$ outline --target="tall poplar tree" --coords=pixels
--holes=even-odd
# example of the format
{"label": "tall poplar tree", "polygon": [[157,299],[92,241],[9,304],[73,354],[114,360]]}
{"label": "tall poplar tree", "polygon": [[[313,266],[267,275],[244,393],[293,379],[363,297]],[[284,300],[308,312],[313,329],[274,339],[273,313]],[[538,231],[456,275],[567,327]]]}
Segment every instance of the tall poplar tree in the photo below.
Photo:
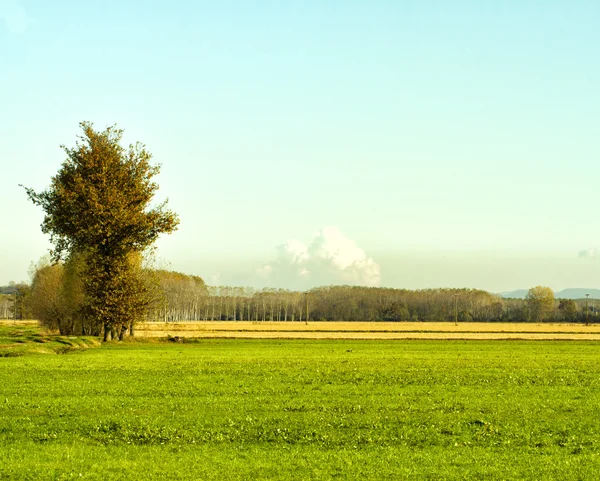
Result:
{"label": "tall poplar tree", "polygon": [[151,202],[158,188],[153,179],[159,172],[160,166],[150,164],[151,155],[140,142],[127,148],[121,146],[123,131],[112,125],[101,132],[95,131],[91,122],[81,122],[82,133],[74,148],[62,147],[67,157],[58,173],[52,178],[50,187],[46,191],[36,192],[30,188],[26,188],[29,199],[46,211],[41,230],[49,235],[54,248],[52,254],[55,261],[76,256],[84,258],[84,267],[81,271],[85,297],[83,312],[96,326],[103,328],[105,340],[115,335],[121,338],[128,327],[142,317],[147,299],[147,290],[139,273],[141,253],[153,244],[160,234],[173,232],[179,223],[178,216],[166,208],[166,201],[152,208]]}

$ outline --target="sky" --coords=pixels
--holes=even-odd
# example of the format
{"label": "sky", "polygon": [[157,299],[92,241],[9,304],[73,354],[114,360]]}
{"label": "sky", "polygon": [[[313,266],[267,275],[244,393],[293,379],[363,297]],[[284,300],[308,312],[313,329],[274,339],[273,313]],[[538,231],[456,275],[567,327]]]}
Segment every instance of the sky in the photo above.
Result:
{"label": "sky", "polygon": [[270,1],[92,1],[0,0],[0,202],[3,210],[0,237],[0,285],[27,280],[29,267],[48,251],[49,243],[39,227],[44,213],[28,201],[20,183],[38,190],[46,189],[65,157],[60,145],[74,146],[81,121],[91,121],[99,130],[115,123],[125,131],[125,143],[143,141],[161,168],[157,202],[166,198],[181,220],[179,231],[157,241],[159,265],[202,277],[209,283],[303,287],[342,283],[405,288],[468,287],[498,292],[544,284],[556,290],[568,287],[600,287],[600,223],[596,219],[600,172],[600,3],[595,0],[415,1],[390,0]]}

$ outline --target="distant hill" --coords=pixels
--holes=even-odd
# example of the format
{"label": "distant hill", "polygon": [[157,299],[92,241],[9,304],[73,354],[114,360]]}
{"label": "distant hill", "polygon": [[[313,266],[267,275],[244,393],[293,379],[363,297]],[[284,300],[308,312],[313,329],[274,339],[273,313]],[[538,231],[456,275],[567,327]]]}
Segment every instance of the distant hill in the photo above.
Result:
{"label": "distant hill", "polygon": [[573,288],[568,288],[555,293],[555,298],[574,299],[584,299],[586,296],[586,294],[589,294],[590,299],[594,298],[599,300],[600,296],[600,289]]}
{"label": "distant hill", "polygon": [[507,298],[524,299],[528,293],[528,289],[519,289],[517,290],[499,293],[499,295],[503,298]]}
{"label": "distant hill", "polygon": [[[591,299],[600,299],[600,289],[586,288],[569,288],[556,292],[555,293],[555,298],[560,299],[584,299],[588,293],[590,298]],[[517,289],[517,290],[499,293],[501,297],[505,298],[524,299],[528,293],[528,289]]]}

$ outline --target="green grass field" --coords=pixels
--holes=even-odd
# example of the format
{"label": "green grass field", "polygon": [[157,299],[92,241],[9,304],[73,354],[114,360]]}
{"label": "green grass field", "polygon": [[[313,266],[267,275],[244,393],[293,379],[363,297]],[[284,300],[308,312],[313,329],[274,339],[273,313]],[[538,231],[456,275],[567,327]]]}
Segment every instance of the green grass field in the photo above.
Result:
{"label": "green grass field", "polygon": [[59,355],[36,355],[0,358],[0,479],[396,479],[597,479],[600,467],[600,343],[593,342],[241,340],[206,340],[190,343],[127,342]]}

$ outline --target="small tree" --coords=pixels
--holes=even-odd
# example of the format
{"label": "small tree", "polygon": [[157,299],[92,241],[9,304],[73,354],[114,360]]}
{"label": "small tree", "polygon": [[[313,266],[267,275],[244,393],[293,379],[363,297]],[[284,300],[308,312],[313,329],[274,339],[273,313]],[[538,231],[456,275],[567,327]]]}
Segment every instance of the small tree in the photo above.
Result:
{"label": "small tree", "polygon": [[562,315],[565,320],[572,321],[577,318],[578,310],[577,305],[574,300],[570,299],[561,299],[558,308]]}
{"label": "small tree", "polygon": [[149,207],[158,186],[152,179],[159,173],[159,166],[150,165],[151,156],[141,143],[124,148],[120,144],[124,132],[113,126],[101,132],[95,131],[91,123],[83,122],[81,126],[83,134],[74,148],[62,147],[68,156],[57,175],[53,176],[50,188],[40,193],[26,187],[27,194],[33,203],[42,207],[46,214],[42,226],[42,231],[49,234],[54,247],[52,253],[55,261],[77,256],[84,260],[81,275],[85,298],[82,311],[92,323],[103,328],[105,341],[115,334],[122,338],[126,329],[142,317],[146,291],[140,275],[140,258],[143,251],[152,245],[160,234],[173,232],[179,223],[177,215],[166,209],[166,202],[153,208]]}
{"label": "small tree", "polygon": [[537,286],[530,289],[526,297],[526,301],[530,316],[532,321],[537,322],[547,319],[554,311],[554,292],[549,287]]}
{"label": "small tree", "polygon": [[26,319],[30,317],[29,302],[30,286],[24,283],[16,283],[11,281],[7,289],[7,293],[9,294],[8,307],[8,316],[12,319]]}
{"label": "small tree", "polygon": [[33,276],[29,301],[29,306],[34,317],[46,328],[52,330],[59,330],[61,334],[70,334],[72,330],[69,325],[72,322],[69,315],[68,308],[63,295],[63,288],[64,268],[62,264],[58,263],[52,265],[44,260],[37,265]]}

